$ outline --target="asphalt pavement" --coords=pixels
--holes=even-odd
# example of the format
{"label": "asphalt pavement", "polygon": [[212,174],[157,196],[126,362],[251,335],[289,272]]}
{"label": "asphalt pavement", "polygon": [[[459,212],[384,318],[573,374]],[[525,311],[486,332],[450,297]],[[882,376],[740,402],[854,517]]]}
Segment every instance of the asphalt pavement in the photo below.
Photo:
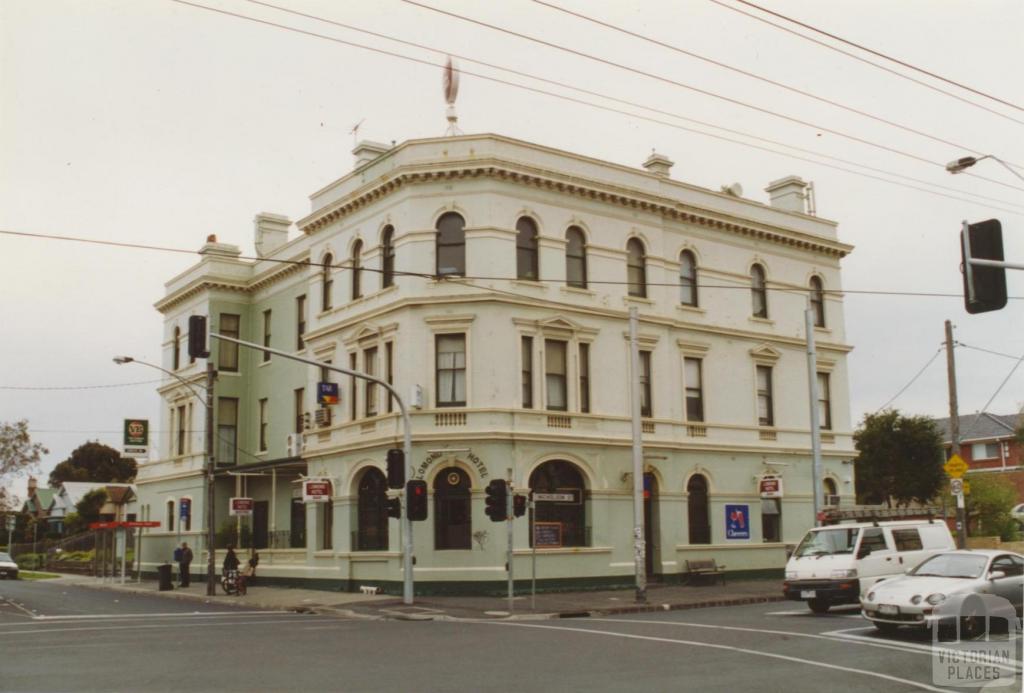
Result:
{"label": "asphalt pavement", "polygon": [[[453,618],[413,621],[258,608],[244,598],[170,599],[153,592],[89,588],[69,580],[0,582],[0,691],[185,691],[504,691],[513,690],[613,692],[626,691],[722,691],[863,693],[954,690],[935,683],[933,645],[927,637],[911,632],[881,636],[851,608],[816,617],[800,604],[760,603],[699,609],[553,619]],[[1020,690],[1020,672],[1000,690]]]}

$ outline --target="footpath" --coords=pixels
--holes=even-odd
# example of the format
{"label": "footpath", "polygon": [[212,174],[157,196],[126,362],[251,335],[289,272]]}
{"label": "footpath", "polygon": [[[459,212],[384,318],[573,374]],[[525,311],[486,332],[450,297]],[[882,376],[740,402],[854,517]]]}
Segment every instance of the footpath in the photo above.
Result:
{"label": "footpath", "polygon": [[726,606],[782,601],[781,579],[730,580],[725,584],[666,585],[654,584],[648,586],[646,603],[637,603],[633,589],[538,593],[533,599],[529,593],[516,595],[510,614],[508,596],[416,596],[413,605],[404,605],[401,597],[260,585],[258,577],[245,596],[225,595],[218,584],[216,596],[208,596],[206,582],[193,582],[189,587],[160,592],[156,580],[131,581],[66,574],[52,581],[93,588],[120,591],[221,605],[237,605],[253,608],[327,614],[370,619],[437,620],[495,618],[525,620],[579,617]]}

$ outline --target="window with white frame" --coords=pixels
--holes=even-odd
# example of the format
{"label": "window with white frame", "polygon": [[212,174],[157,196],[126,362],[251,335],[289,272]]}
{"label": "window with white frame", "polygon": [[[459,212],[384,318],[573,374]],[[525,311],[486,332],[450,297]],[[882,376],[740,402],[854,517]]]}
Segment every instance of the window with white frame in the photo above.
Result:
{"label": "window with white frame", "polygon": [[772,366],[758,365],[756,369],[757,399],[757,404],[758,424],[761,426],[774,426],[773,400],[772,375]]}
{"label": "window with white frame", "polygon": [[702,374],[702,360],[698,358],[686,357],[684,361],[684,375],[686,420],[690,422],[704,422],[704,411]]}
{"label": "window with white frame", "polygon": [[321,276],[321,310],[326,311],[332,308],[333,304],[333,255],[329,253],[323,257]]}
{"label": "window with white frame", "polygon": [[381,244],[382,268],[382,288],[387,288],[393,285],[394,281],[394,265],[395,259],[394,236],[394,229],[390,224],[383,229]]}
{"label": "window with white frame", "polygon": [[[222,340],[216,340],[218,345],[218,369],[227,372],[237,372],[239,368],[239,344]],[[235,314],[221,313],[219,318],[220,334],[236,339],[240,339],[240,315]]]}
{"label": "window with white frame", "polygon": [[522,217],[517,222],[516,226],[517,234],[516,247],[517,279],[534,280],[539,279],[538,229],[535,222],[527,217]]}
{"label": "window with white frame", "polygon": [[810,304],[815,326],[823,328],[826,326],[825,315],[824,290],[822,281],[819,277],[815,276],[810,279]]}
{"label": "window with white frame", "polygon": [[752,317],[768,319],[768,314],[766,280],[765,270],[760,264],[754,264],[751,269],[751,283]]}
{"label": "window with white frame", "polygon": [[997,443],[976,443],[971,445],[971,456],[973,460],[992,459],[998,459],[1000,456],[1000,445]]}
{"label": "window with white frame", "polygon": [[[264,347],[271,347],[271,334],[272,312],[269,308],[268,310],[263,311],[263,334],[262,343]],[[262,362],[268,362],[271,360],[271,353],[268,351],[262,351]]]}
{"label": "window with white frame", "polygon": [[821,429],[829,430],[832,428],[830,378],[829,373],[817,372],[817,379],[818,411],[819,425]]}
{"label": "window with white frame", "polygon": [[268,432],[269,422],[268,399],[264,398],[258,400],[258,447],[259,451],[264,452],[268,450]]}
{"label": "window with white frame", "polygon": [[571,226],[566,233],[566,280],[568,286],[583,289],[587,288],[586,242],[583,232],[579,227]]}
{"label": "window with white frame", "polygon": [[175,454],[180,457],[186,453],[186,444],[188,432],[188,424],[186,414],[186,405],[181,405],[177,407],[177,426],[176,447]]}
{"label": "window with white frame", "polygon": [[627,273],[628,295],[634,297],[647,298],[646,272],[646,259],[644,245],[638,238],[631,238],[627,244]]}
{"label": "window with white frame", "polygon": [[351,265],[351,296],[352,300],[356,300],[362,296],[361,282],[362,272],[361,263],[362,247],[363,245],[362,240],[356,240],[352,248]]}
{"label": "window with white frame", "polygon": [[545,339],[545,375],[546,409],[564,412],[568,409],[567,360],[567,341]]}
{"label": "window with white frame", "polygon": [[680,255],[680,267],[679,271],[680,287],[680,301],[682,305],[698,307],[697,268],[696,259],[694,253],[688,250],[684,250]]}
{"label": "window with white frame", "polygon": [[578,358],[579,369],[578,375],[579,381],[579,412],[588,414],[591,410],[590,365],[590,343],[579,343],[579,360]]}
{"label": "window with white frame", "polygon": [[301,350],[305,348],[304,336],[306,331],[306,295],[301,295],[296,298],[296,349]]}
{"label": "window with white frame", "polygon": [[652,411],[651,369],[651,351],[639,351],[640,374],[641,396],[641,415],[644,417],[652,417]]}
{"label": "window with white frame", "polygon": [[435,336],[436,360],[436,398],[438,407],[466,406],[466,339],[465,334],[441,334]]}
{"label": "window with white frame", "polygon": [[521,336],[521,386],[522,404],[523,408],[533,408],[533,338],[529,336]]}
{"label": "window with white frame", "polygon": [[216,461],[218,465],[237,463],[238,408],[238,398],[218,397],[217,408],[217,454]]}
{"label": "window with white frame", "polygon": [[[377,393],[378,388],[377,384],[369,380],[365,380],[364,397],[364,409],[366,417],[373,417],[378,414]],[[375,346],[363,350],[363,372],[368,375],[376,377],[377,373],[377,360],[378,348]]]}

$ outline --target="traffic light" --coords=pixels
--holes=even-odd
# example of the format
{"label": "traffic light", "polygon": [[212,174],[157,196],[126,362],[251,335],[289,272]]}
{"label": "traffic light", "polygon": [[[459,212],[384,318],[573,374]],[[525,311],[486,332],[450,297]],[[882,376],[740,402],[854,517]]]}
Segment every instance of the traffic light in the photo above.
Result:
{"label": "traffic light", "polygon": [[386,499],[387,511],[388,517],[400,519],[401,515],[401,502],[400,498],[396,496],[396,497]]}
{"label": "traffic light", "polygon": [[409,480],[406,485],[406,500],[408,517],[412,521],[422,521],[426,520],[428,516],[427,507],[427,486],[425,481],[421,480]]}
{"label": "traffic light", "polygon": [[507,519],[507,502],[508,488],[507,483],[503,480],[495,479],[490,482],[486,488],[486,496],[485,503],[487,516],[493,521],[499,522]]}
{"label": "traffic light", "polygon": [[401,489],[405,482],[405,458],[403,449],[394,448],[387,450],[387,476],[388,488],[393,489]]}
{"label": "traffic light", "polygon": [[528,502],[527,496],[519,494],[513,495],[513,513],[514,517],[521,517],[526,514]]}
{"label": "traffic light", "polygon": [[961,243],[962,265],[965,305],[967,312],[973,314],[1003,309],[1007,302],[1007,291],[1005,268],[980,266],[968,264],[970,259],[982,259],[1003,262],[1004,258],[1000,221],[992,219],[965,226],[970,247],[965,247],[964,230],[961,231]]}
{"label": "traffic light", "polygon": [[188,326],[189,331],[188,340],[188,353],[190,358],[207,358],[210,352],[206,350],[207,330],[207,318],[203,315],[193,315],[189,317]]}

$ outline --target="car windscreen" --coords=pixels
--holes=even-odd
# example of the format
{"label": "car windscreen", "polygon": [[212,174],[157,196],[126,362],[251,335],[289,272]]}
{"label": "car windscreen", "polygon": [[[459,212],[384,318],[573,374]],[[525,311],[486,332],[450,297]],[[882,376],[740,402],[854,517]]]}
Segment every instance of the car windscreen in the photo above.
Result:
{"label": "car windscreen", "polygon": [[831,555],[852,553],[860,530],[856,528],[834,528],[812,531],[807,534],[798,546],[794,553],[795,557]]}
{"label": "car windscreen", "polygon": [[1,552],[0,553],[0,562],[13,562],[13,559],[8,554]]}
{"label": "car windscreen", "polygon": [[975,556],[964,554],[938,554],[921,563],[911,574],[918,576],[929,576],[955,578],[977,578],[983,573],[988,559],[984,556]]}

